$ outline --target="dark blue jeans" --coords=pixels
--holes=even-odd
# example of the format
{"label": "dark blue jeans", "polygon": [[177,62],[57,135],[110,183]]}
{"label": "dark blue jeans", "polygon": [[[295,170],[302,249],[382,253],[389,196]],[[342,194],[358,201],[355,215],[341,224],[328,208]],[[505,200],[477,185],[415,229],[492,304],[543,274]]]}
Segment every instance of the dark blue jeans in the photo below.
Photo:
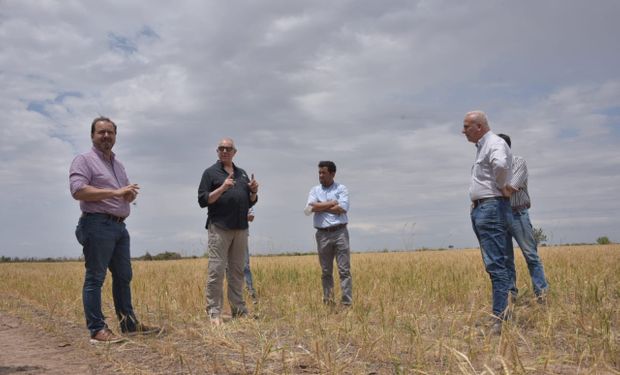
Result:
{"label": "dark blue jeans", "polygon": [[507,242],[511,241],[509,230],[511,219],[510,201],[506,199],[498,198],[485,200],[471,211],[472,226],[480,245],[481,252],[486,271],[489,275],[492,283],[493,313],[498,318],[505,319],[508,302],[508,294],[512,284],[509,268],[509,246]]}
{"label": "dark blue jeans", "polygon": [[[548,284],[545,276],[543,264],[538,254],[536,241],[534,237],[532,225],[529,218],[528,208],[519,210],[512,211],[512,222],[510,228],[511,234],[518,244],[526,261],[530,275],[534,292],[536,296],[542,296],[548,289]],[[509,243],[509,254],[510,274],[513,284],[511,292],[517,295],[518,291],[516,287],[516,272],[514,264],[514,254],[512,240]]]}
{"label": "dark blue jeans", "polygon": [[105,215],[95,214],[90,214],[80,218],[75,233],[78,241],[83,247],[83,253],[85,261],[85,278],[83,288],[83,302],[86,322],[92,338],[99,330],[107,327],[102,311],[101,292],[108,268],[112,275],[112,288],[115,310],[123,332],[135,331],[137,322],[131,302],[130,284],[132,277],[132,271],[130,259],[130,238],[124,223],[116,222]]}
{"label": "dark blue jeans", "polygon": [[245,281],[247,289],[251,296],[254,297],[256,296],[256,292],[253,286],[253,279],[250,266],[250,260],[249,249],[246,249],[245,260],[244,271],[243,269]]}

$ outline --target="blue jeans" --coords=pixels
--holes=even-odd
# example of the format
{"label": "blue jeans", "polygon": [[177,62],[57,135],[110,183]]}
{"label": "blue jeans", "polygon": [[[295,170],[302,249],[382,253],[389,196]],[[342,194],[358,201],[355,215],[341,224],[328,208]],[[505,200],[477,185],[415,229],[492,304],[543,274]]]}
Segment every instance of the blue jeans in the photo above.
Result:
{"label": "blue jeans", "polygon": [[130,259],[130,238],[124,223],[116,222],[105,215],[99,214],[90,214],[80,218],[75,232],[77,240],[83,247],[83,253],[85,261],[85,277],[83,287],[83,302],[86,322],[92,338],[99,330],[107,327],[102,310],[101,291],[106,275],[107,268],[112,272],[112,288],[115,310],[123,332],[135,331],[137,322],[131,302],[131,295],[130,284],[132,277],[132,271]]}
{"label": "blue jeans", "polygon": [[481,254],[486,271],[489,275],[492,283],[493,314],[500,319],[506,319],[506,309],[508,305],[508,294],[512,284],[509,271],[508,256],[509,249],[508,242],[511,241],[509,233],[509,227],[511,220],[510,209],[510,203],[506,198],[486,199],[471,211],[471,218],[473,229],[480,244]]}
{"label": "blue jeans", "polygon": [[[516,241],[520,248],[526,261],[530,275],[534,292],[536,296],[540,296],[546,292],[548,288],[548,284],[545,277],[543,265],[537,252],[537,245],[534,237],[532,225],[529,218],[528,208],[523,210],[512,211],[512,222],[510,226],[510,232],[512,236]],[[514,254],[512,240],[509,240],[509,254],[510,274],[513,285],[510,292],[516,295],[519,291],[516,287],[516,272],[514,262]]]}
{"label": "blue jeans", "polygon": [[256,296],[256,292],[253,286],[253,279],[250,267],[250,260],[249,249],[246,249],[245,260],[244,271],[243,269],[245,281],[247,289],[251,296],[254,297]]}

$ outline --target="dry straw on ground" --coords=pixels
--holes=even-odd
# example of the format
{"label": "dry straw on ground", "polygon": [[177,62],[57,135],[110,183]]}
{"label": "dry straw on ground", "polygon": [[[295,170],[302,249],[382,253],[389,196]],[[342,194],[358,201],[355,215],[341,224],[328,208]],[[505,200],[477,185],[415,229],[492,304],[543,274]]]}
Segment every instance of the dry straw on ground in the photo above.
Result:
{"label": "dry straw on ground", "polygon": [[[551,288],[547,306],[537,304],[533,298],[526,266],[518,254],[518,282],[520,296],[514,305],[513,321],[507,324],[501,337],[489,335],[490,283],[484,271],[478,250],[353,254],[354,302],[353,308],[327,307],[321,303],[320,272],[316,256],[252,258],[253,271],[260,298],[260,304],[249,306],[258,319],[229,320],[221,327],[210,327],[204,311],[204,287],[207,259],[160,262],[134,262],[133,299],[138,315],[147,323],[164,325],[167,331],[158,337],[132,339],[129,343],[103,349],[88,346],[83,320],[81,293],[83,266],[81,262],[0,264],[0,310],[42,326],[46,335],[71,335],[81,349],[95,353],[123,373],[134,374],[312,374],[522,374],[529,373],[568,374],[620,374],[620,340],[618,334],[620,295],[620,245],[548,247],[540,249]],[[116,327],[108,278],[104,291],[105,312],[112,327]]]}

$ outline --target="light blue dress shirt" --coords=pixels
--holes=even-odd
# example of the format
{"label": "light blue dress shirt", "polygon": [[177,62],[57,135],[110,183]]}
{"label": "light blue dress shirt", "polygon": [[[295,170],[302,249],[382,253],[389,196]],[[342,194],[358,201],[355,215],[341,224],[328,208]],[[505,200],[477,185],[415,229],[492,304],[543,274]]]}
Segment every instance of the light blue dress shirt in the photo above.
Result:
{"label": "light blue dress shirt", "polygon": [[[334,200],[338,201],[339,206],[347,212],[349,211],[349,196],[348,189],[344,185],[334,182],[330,187],[324,187],[320,184],[311,189],[308,198],[307,205],[312,203],[323,202]],[[348,223],[348,218],[346,213],[337,215],[327,212],[314,212],[313,224],[315,228],[325,228]]]}

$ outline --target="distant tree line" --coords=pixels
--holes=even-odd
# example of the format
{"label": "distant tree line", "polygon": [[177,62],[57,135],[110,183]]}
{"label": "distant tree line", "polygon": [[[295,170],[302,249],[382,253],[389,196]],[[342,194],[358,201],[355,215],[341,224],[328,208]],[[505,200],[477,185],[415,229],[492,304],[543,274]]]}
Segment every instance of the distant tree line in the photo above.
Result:
{"label": "distant tree line", "polygon": [[[54,258],[50,257],[42,258],[29,257],[25,258],[0,256],[0,263],[29,262],[68,262],[81,261],[82,257],[76,258],[60,257]],[[144,255],[133,259],[138,260],[151,261],[189,259],[197,259],[198,256],[183,257],[179,252],[163,252],[152,256],[148,251]],[[253,256],[269,257],[276,256],[302,256],[315,255],[317,252],[286,252],[288,253],[268,254],[258,254]],[[534,228],[534,235],[536,242],[540,245],[545,246],[543,243],[547,241],[547,237],[542,228]],[[596,244],[605,245],[614,243],[606,236],[601,236],[596,239]],[[446,250],[445,248],[429,249],[431,248],[420,248],[412,251],[437,251]],[[590,245],[593,243],[566,243],[559,246],[573,246]],[[374,252],[407,252],[402,250],[396,250],[392,251],[386,248]],[[454,248],[451,244],[448,249]]]}
{"label": "distant tree line", "polygon": [[14,257],[0,256],[0,263],[24,262],[64,262],[77,261],[80,259],[76,258],[60,257],[54,258],[48,257],[44,258],[40,258],[30,257],[24,258]]}
{"label": "distant tree line", "polygon": [[[151,255],[148,251],[142,256],[135,259],[148,261],[169,260],[176,260],[181,259],[183,258],[180,253],[176,252],[168,252],[168,251],[154,255]],[[195,256],[192,258],[196,258]]]}

